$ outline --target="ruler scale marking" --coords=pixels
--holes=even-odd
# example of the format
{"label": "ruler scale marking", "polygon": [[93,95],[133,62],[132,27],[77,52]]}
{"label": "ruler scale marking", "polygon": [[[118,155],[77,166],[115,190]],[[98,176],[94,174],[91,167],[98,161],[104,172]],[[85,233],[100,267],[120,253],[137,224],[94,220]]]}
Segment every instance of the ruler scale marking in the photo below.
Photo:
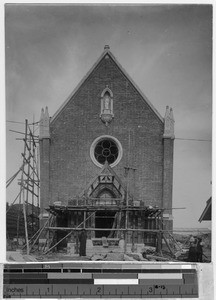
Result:
{"label": "ruler scale marking", "polygon": [[89,298],[87,297],[95,298],[164,298],[171,298],[176,297],[185,298],[187,297],[194,298],[198,297],[198,287],[197,272],[194,265],[189,265],[181,266],[174,263],[169,270],[169,265],[152,265],[138,264],[134,265],[121,263],[107,264],[70,263],[32,264],[24,263],[26,264],[6,264],[4,268],[4,298],[18,298],[16,297],[25,298],[33,298],[37,297],[46,298],[50,298],[55,296],[67,298]]}

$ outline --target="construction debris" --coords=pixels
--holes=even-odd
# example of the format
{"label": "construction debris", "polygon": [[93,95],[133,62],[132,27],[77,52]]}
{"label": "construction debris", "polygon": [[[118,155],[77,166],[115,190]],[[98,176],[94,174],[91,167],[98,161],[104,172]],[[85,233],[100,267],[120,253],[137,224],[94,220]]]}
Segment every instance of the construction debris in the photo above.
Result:
{"label": "construction debris", "polygon": [[133,260],[139,261],[143,261],[147,259],[144,259],[143,255],[140,253],[126,253],[126,255],[133,258]]}
{"label": "construction debris", "polygon": [[146,255],[146,258],[151,261],[151,260],[156,261],[170,261],[170,258],[166,258],[161,256],[155,255]]}
{"label": "construction debris", "polygon": [[92,261],[96,261],[103,260],[105,256],[105,255],[96,254],[92,256],[91,259]]}
{"label": "construction debris", "polygon": [[16,261],[23,262],[36,262],[38,261],[35,256],[29,255],[24,255],[19,251],[8,251],[7,253],[6,260],[10,262]]}
{"label": "construction debris", "polygon": [[124,261],[137,261],[132,257],[131,257],[126,254],[124,254]]}
{"label": "construction debris", "polygon": [[104,258],[105,261],[122,261],[124,256],[124,254],[122,253],[107,253]]}

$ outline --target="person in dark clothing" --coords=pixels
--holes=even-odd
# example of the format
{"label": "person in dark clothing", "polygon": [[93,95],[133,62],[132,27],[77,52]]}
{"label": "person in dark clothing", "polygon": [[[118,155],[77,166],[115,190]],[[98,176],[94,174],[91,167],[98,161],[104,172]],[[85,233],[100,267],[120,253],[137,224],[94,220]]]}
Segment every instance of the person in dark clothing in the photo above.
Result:
{"label": "person in dark clothing", "polygon": [[197,262],[203,262],[203,245],[202,238],[198,238],[197,247]]}
{"label": "person in dark clothing", "polygon": [[197,262],[197,242],[194,238],[193,241],[191,238],[190,244],[188,256],[188,261],[191,262]]}
{"label": "person in dark clothing", "polygon": [[79,250],[79,255],[82,256],[86,256],[86,244],[87,236],[85,228],[84,230],[83,228],[79,236],[79,241],[80,245]]}

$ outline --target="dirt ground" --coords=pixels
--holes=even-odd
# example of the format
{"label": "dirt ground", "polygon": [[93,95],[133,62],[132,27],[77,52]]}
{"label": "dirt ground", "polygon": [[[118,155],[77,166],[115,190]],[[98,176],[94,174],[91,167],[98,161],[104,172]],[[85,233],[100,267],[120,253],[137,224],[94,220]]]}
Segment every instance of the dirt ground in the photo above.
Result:
{"label": "dirt ground", "polygon": [[[170,245],[172,249],[174,254],[178,254],[175,256],[171,255],[169,250],[164,244],[162,248],[162,253],[157,253],[155,247],[144,247],[145,254],[141,253],[115,253],[114,254],[112,250],[108,250],[106,254],[97,252],[92,255],[88,256],[81,256],[81,257],[77,254],[73,254],[71,255],[67,253],[67,248],[57,252],[50,252],[45,255],[36,251],[28,255],[23,251],[13,249],[7,252],[7,261],[36,261],[40,262],[51,261],[101,261],[125,261],[129,260],[134,261],[180,261],[184,262],[188,261],[188,253],[190,244],[189,240],[191,235],[187,234],[173,234],[175,241],[171,241]],[[203,233],[198,235],[193,235],[195,238],[201,237],[204,244],[203,249],[203,262],[211,262],[211,233]]]}

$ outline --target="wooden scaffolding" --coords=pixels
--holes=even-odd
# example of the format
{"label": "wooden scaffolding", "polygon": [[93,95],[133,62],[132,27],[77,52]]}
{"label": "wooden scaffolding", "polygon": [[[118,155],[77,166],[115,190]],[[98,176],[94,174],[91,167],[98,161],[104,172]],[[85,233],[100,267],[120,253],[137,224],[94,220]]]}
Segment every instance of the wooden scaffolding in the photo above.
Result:
{"label": "wooden scaffolding", "polygon": [[[9,234],[10,228],[14,227],[12,223],[16,222],[16,233],[17,247],[19,247],[19,239],[21,236],[25,240],[27,249],[27,253],[29,253],[29,241],[39,229],[39,181],[38,152],[38,144],[39,138],[34,134],[35,128],[35,123],[29,124],[28,120],[25,120],[25,127],[24,132],[14,131],[16,130],[9,130],[22,136],[21,138],[17,138],[17,140],[22,140],[24,143],[24,148],[22,154],[22,164],[18,171],[6,182],[6,187],[10,187],[9,186],[20,173],[20,178],[18,179],[18,183],[20,187],[18,194],[10,206],[8,204],[6,213],[7,225],[7,237],[11,234],[14,238],[14,232],[11,233]],[[16,205],[16,209],[14,209]]]}
{"label": "wooden scaffolding", "polygon": [[[113,199],[113,204],[108,200],[107,206],[103,201],[103,205],[98,205],[99,198],[86,197],[85,198],[73,200],[73,205],[62,205],[58,203],[49,206],[48,210],[50,215],[54,217],[55,221],[51,227],[47,222],[46,229],[52,238],[47,244],[48,246],[45,250],[44,254],[58,248],[58,246],[66,247],[68,241],[76,242],[79,231],[84,228],[87,233],[87,238],[97,243],[98,241],[103,239],[103,234],[106,238],[107,242],[113,243],[117,240],[124,239],[124,252],[128,252],[126,247],[130,245],[132,252],[137,244],[150,245],[156,247],[156,251],[161,254],[162,244],[162,239],[166,240],[165,233],[169,232],[165,229],[163,221],[163,209],[156,207],[140,205],[136,206],[137,203],[129,202],[127,206],[126,203],[123,199]],[[106,226],[98,226],[105,223],[106,219],[112,219],[111,227],[109,221]],[[104,221],[96,223],[96,219],[98,215]],[[127,218],[127,225],[125,221]]]}

